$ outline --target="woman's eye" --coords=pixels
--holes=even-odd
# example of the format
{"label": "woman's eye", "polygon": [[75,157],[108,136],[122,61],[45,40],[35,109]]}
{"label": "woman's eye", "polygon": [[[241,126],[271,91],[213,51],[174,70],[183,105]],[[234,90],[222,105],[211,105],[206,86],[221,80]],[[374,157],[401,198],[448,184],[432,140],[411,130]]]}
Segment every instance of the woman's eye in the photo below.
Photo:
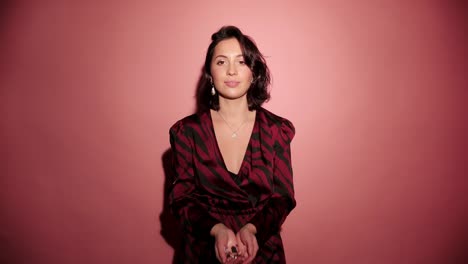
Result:
{"label": "woman's eye", "polygon": [[240,64],[243,65],[245,64],[245,61],[239,61]]}
{"label": "woman's eye", "polygon": [[216,64],[219,65],[223,65],[224,63],[224,61],[217,61]]}

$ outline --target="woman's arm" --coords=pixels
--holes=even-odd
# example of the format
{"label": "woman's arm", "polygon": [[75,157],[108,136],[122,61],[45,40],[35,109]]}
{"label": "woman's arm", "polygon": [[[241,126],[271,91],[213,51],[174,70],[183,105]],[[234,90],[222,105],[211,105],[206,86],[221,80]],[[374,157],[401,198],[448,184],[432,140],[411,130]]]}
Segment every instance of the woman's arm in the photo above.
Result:
{"label": "woman's arm", "polygon": [[229,254],[233,253],[231,249],[233,246],[237,247],[237,240],[234,232],[216,219],[210,216],[206,210],[202,207],[194,196],[196,189],[193,162],[193,142],[190,129],[186,129],[180,121],[170,129],[170,140],[173,157],[173,165],[175,177],[170,195],[169,200],[173,213],[181,220],[184,231],[197,238],[205,241],[210,240],[214,237],[215,242],[213,248],[219,261],[223,264],[227,259]]}
{"label": "woman's arm", "polygon": [[290,143],[294,136],[295,132],[294,125],[285,119],[275,134],[276,138],[274,147],[275,153],[273,164],[274,191],[272,197],[260,212],[259,212],[248,222],[255,226],[257,240],[260,247],[273,235],[278,233],[287,216],[291,210],[295,207],[296,203],[294,196],[293,177],[291,162],[291,154]]}
{"label": "woman's arm", "polygon": [[175,177],[169,197],[169,202],[175,216],[181,220],[184,230],[197,237],[209,238],[212,227],[219,222],[208,214],[205,209],[200,206],[197,199],[192,196],[196,192],[194,171],[193,164],[193,141],[190,135],[190,130],[185,128],[180,120],[170,130],[170,140],[173,157],[172,162]]}

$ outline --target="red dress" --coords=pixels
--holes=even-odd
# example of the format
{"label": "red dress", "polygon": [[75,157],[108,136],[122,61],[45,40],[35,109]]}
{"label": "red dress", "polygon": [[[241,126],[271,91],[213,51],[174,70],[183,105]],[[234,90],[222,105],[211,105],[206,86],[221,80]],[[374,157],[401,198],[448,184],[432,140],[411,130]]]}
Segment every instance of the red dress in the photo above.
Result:
{"label": "red dress", "polygon": [[260,107],[257,111],[251,137],[238,175],[229,172],[221,155],[214,132],[210,111],[189,116],[175,123],[170,130],[170,140],[173,153],[173,166],[175,176],[169,198],[169,202],[173,211],[181,221],[184,236],[181,251],[184,256],[180,256],[184,263],[217,263],[214,248],[214,239],[209,233],[213,225],[221,222],[236,232],[247,223],[253,223],[257,228],[257,238],[259,250],[253,263],[286,263],[280,232],[281,226],[289,213],[295,206],[290,149],[290,144],[295,132],[291,122]]}

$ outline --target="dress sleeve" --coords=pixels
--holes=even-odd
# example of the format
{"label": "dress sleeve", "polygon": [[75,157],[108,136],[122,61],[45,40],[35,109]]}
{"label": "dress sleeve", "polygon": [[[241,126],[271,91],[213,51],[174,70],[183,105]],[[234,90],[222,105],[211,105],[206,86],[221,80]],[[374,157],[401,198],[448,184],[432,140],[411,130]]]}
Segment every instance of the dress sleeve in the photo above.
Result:
{"label": "dress sleeve", "polygon": [[194,195],[196,191],[194,170],[193,165],[193,141],[190,136],[190,129],[186,129],[180,121],[170,128],[170,139],[172,154],[172,165],[175,178],[172,184],[172,188],[169,195],[169,203],[175,216],[181,220],[184,232],[188,232],[197,237],[204,238],[210,237],[210,231],[213,226],[219,222],[208,214],[204,208],[200,206]]}
{"label": "dress sleeve", "polygon": [[260,247],[273,235],[279,232],[281,227],[290,211],[295,207],[296,203],[294,196],[293,177],[291,162],[291,155],[290,144],[295,134],[294,126],[288,120],[284,120],[279,129],[279,133],[276,135],[277,139],[274,146],[275,152],[273,163],[274,191],[272,196],[262,210],[257,213],[249,222],[257,228],[257,241]]}

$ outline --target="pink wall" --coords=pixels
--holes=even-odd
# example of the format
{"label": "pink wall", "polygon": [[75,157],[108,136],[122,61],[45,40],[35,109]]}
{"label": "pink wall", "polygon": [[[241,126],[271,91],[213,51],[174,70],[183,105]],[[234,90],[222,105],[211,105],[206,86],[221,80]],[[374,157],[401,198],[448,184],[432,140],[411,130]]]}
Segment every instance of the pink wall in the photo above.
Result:
{"label": "pink wall", "polygon": [[464,245],[468,244],[467,112],[462,105],[467,99],[466,5],[459,1],[436,1],[414,4],[403,1],[377,5],[371,1],[342,5],[328,1],[171,1],[167,3],[123,1],[50,1],[43,4],[7,1],[0,5],[0,112],[1,116],[0,241],[0,263],[170,263],[173,255],[170,217],[162,216],[164,180],[163,155],[169,147],[168,129],[172,123],[193,111],[195,88],[211,33],[226,24],[234,24],[253,36],[266,57],[274,77],[271,100],[265,107],[292,120],[298,132],[292,147],[298,205],[284,225],[284,238],[288,263],[460,263],[468,258]]}

